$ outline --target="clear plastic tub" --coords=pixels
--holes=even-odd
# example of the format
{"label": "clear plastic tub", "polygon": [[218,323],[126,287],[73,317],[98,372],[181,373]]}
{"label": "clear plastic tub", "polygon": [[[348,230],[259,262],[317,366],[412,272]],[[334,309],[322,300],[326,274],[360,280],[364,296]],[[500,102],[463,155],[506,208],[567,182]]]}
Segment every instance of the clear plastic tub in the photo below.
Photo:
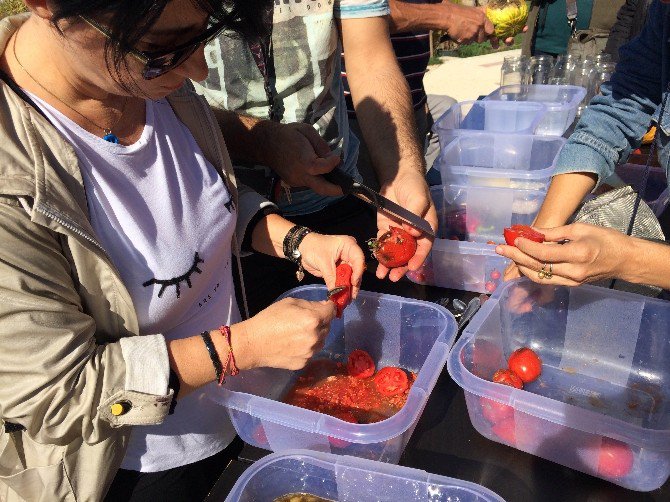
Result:
{"label": "clear plastic tub", "polygon": [[342,455],[337,455],[301,450],[294,450],[279,454],[271,454],[256,462],[242,474],[227,497],[225,502],[270,502],[285,495],[295,493],[306,493],[337,502],[415,502],[434,501],[485,502],[505,502],[501,497],[481,485],[452,478],[430,474],[425,471]]}
{"label": "clear plastic tub", "polygon": [[545,190],[536,190],[450,185],[431,186],[431,192],[438,214],[438,233],[432,249],[423,267],[417,271],[408,273],[406,277],[417,283],[483,293],[492,293],[502,281],[502,274],[509,261],[495,253],[495,244],[504,242],[503,229],[514,224],[531,224],[537,214],[546,195]]}
{"label": "clear plastic tub", "polygon": [[442,184],[490,186],[546,190],[551,179],[556,159],[566,140],[560,137],[550,137],[530,135],[473,132],[455,137],[449,144],[443,147],[434,167],[440,171]]}
{"label": "clear plastic tub", "polygon": [[[449,312],[437,304],[371,292],[361,291],[356,301],[346,308],[342,318],[333,320],[324,348],[316,357],[346,361],[347,354],[356,349],[363,349],[370,353],[379,368],[385,366],[399,366],[418,373],[404,407],[393,416],[380,422],[369,424],[352,424],[328,415],[286,404],[280,401],[293,385],[300,372],[268,368],[247,371],[227,380],[226,386],[214,395],[215,401],[227,407],[232,422],[239,436],[247,443],[277,452],[297,448],[345,454],[393,463],[397,463],[418,421],[430,394],[442,370],[456,334],[456,322]],[[325,286],[312,285],[295,288],[282,296],[315,301],[324,301],[327,292]]]}
{"label": "clear plastic tub", "polygon": [[566,85],[542,85],[534,84],[528,85],[514,84],[501,87],[486,97],[484,101],[500,101],[510,103],[522,103],[537,102],[546,105],[546,112],[535,132],[539,135],[560,136],[573,124],[579,106],[586,94],[586,89],[580,86]]}
{"label": "clear plastic tub", "polygon": [[[649,491],[659,488],[670,476],[670,302],[594,286],[584,286],[577,288],[542,286],[524,279],[505,283],[484,305],[472,320],[451,352],[448,364],[449,375],[464,389],[470,419],[478,432],[490,439],[637,491]],[[521,390],[490,382],[493,373],[504,366],[512,351],[523,346],[531,347],[543,361],[542,375]]]}
{"label": "clear plastic tub", "polygon": [[487,101],[482,100],[455,103],[437,120],[433,127],[433,131],[438,134],[439,143],[441,148],[445,147],[452,138],[467,131],[481,131],[520,134],[534,134],[546,111],[545,105],[533,102],[517,102]]}

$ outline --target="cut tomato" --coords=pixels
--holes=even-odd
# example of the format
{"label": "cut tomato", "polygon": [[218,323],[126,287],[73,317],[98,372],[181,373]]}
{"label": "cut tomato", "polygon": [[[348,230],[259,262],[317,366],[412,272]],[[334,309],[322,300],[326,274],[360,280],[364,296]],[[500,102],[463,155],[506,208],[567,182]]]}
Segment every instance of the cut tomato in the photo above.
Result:
{"label": "cut tomato", "polygon": [[375,374],[375,363],[371,356],[363,350],[357,349],[350,353],[348,357],[347,368],[349,375],[358,378],[368,378]]}
{"label": "cut tomato", "polygon": [[545,241],[545,235],[526,225],[515,224],[510,227],[504,228],[504,237],[507,244],[513,246],[516,239],[520,237],[526,238],[535,242],[541,243]]}
{"label": "cut tomato", "polygon": [[515,373],[524,383],[530,383],[538,378],[542,371],[542,361],[533,350],[527,347],[523,347],[514,351],[510,356],[508,362],[509,369]]}
{"label": "cut tomato", "polygon": [[416,239],[404,229],[398,227],[390,226],[390,229],[378,238],[369,240],[368,244],[378,262],[388,268],[395,268],[405,266],[414,255],[416,253],[417,245]]}
{"label": "cut tomato", "polygon": [[498,383],[514,387],[514,388],[521,389],[523,388],[523,381],[514,372],[509,369],[499,369],[494,373],[492,381]]}
{"label": "cut tomato", "polygon": [[384,367],[375,375],[374,380],[375,385],[380,394],[387,396],[392,396],[400,394],[406,391],[409,387],[409,382],[406,372],[400,368],[396,367]]}
{"label": "cut tomato", "polygon": [[345,289],[332,295],[329,299],[335,303],[337,311],[337,317],[341,318],[344,309],[351,303],[352,297],[352,287],[351,283],[352,271],[352,267],[347,263],[341,262],[343,263],[338,264],[336,270],[336,287],[344,287]]}

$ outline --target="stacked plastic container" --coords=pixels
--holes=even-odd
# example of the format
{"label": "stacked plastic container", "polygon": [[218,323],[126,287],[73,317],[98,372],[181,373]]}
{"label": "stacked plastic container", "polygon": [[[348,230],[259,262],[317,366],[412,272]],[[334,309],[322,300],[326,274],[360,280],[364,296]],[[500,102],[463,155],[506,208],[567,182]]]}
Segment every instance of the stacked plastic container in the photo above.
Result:
{"label": "stacked plastic container", "polygon": [[[663,485],[670,473],[670,302],[594,286],[574,288],[539,285],[524,279],[504,284],[476,314],[451,352],[447,368],[451,376],[464,390],[469,415],[474,428],[487,438],[637,491],[651,491]],[[510,353],[519,347],[531,347],[543,361],[541,376],[521,390],[491,382],[493,372],[506,366]]]}
{"label": "stacked plastic container", "polygon": [[559,152],[566,141],[560,136],[571,126],[586,90],[576,86],[515,85],[502,87],[481,101],[456,103],[433,126],[439,137],[441,151],[433,167],[440,175],[442,185],[431,190],[438,211],[440,226],[432,251],[423,269],[407,275],[413,282],[491,294],[501,283],[502,273],[509,262],[495,253],[495,245],[503,241],[503,228],[515,224],[532,224],[546,194]]}
{"label": "stacked plastic container", "polygon": [[272,454],[256,462],[243,473],[228,496],[225,502],[250,502],[288,500],[287,495],[305,494],[336,502],[414,502],[437,501],[482,502],[505,502],[498,495],[480,485],[443,476],[429,474],[424,471],[351,457],[299,450],[277,454]]}
{"label": "stacked plastic container", "polygon": [[[226,407],[236,431],[245,442],[271,451],[281,451],[297,448],[350,455],[388,462],[397,463],[417,423],[448,356],[448,352],[455,339],[457,327],[453,316],[445,309],[436,304],[377,293],[361,291],[357,299],[344,310],[343,318],[333,320],[324,348],[316,357],[346,362],[348,354],[355,349],[365,350],[372,356],[378,368],[385,366],[399,366],[417,374],[404,407],[393,416],[380,422],[369,424],[353,424],[328,415],[283,403],[281,399],[294,384],[300,372],[268,368],[246,371],[231,380],[213,396],[214,400]],[[296,288],[282,296],[314,301],[324,301],[327,292],[325,287],[313,285]]]}

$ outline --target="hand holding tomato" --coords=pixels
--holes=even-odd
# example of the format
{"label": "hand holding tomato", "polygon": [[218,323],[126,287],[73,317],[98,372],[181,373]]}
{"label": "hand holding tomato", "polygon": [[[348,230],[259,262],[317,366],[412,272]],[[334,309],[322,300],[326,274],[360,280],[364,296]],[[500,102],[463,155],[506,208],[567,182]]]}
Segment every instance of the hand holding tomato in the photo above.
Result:
{"label": "hand holding tomato", "polygon": [[[648,247],[650,253],[658,254],[665,251],[662,246],[632,238],[612,229],[580,223],[549,229],[542,229],[546,242],[542,244],[525,239],[518,240],[515,246],[496,246],[496,252],[514,261],[523,275],[538,283],[573,286],[608,278],[635,279],[634,275],[638,272],[633,259],[627,255],[636,247]],[[547,264],[551,264],[552,278],[540,278],[538,272]],[[647,250],[638,250],[639,255],[644,254]],[[664,277],[657,277],[657,281],[664,281]],[[665,287],[660,282],[658,286]]]}
{"label": "hand holding tomato", "polygon": [[383,234],[376,239],[371,239],[368,244],[375,257],[380,264],[390,269],[406,266],[416,252],[417,246],[416,239],[410,233],[399,227],[391,226],[388,231]]}
{"label": "hand holding tomato", "polygon": [[329,295],[329,300],[335,303],[337,310],[336,318],[341,318],[344,310],[352,300],[352,285],[351,283],[352,269],[349,264],[342,262],[336,266],[336,288],[343,288],[342,290],[331,295]]}
{"label": "hand holding tomato", "polygon": [[517,238],[523,238],[531,240],[531,241],[541,243],[545,241],[545,236],[528,225],[515,224],[510,227],[505,227],[503,233],[507,245],[514,246]]}
{"label": "hand holding tomato", "polygon": [[302,256],[302,263],[306,271],[317,277],[323,277],[328,290],[335,288],[337,279],[336,270],[337,263],[346,262],[352,268],[351,281],[351,295],[352,299],[356,298],[360,289],[360,285],[365,265],[365,256],[353,237],[341,235],[327,235],[311,232],[305,236],[300,245],[299,250]]}
{"label": "hand holding tomato", "polygon": [[315,302],[292,298],[284,298],[268,307],[249,319],[231,326],[232,337],[237,365],[241,370],[257,367],[270,367],[294,370],[303,368],[310,358],[322,348],[330,329],[330,324],[336,313],[335,305],[331,301]]}
{"label": "hand holding tomato", "polygon": [[[401,175],[397,175],[388,183],[382,183],[380,193],[386,197],[426,220],[434,230],[437,229],[438,223],[436,210],[430,195],[430,191],[423,175],[416,169],[408,169]],[[418,230],[404,223],[401,227],[417,239],[417,251],[406,266],[390,268],[379,263],[376,274],[378,278],[382,279],[388,275],[391,281],[396,282],[409,270],[415,271],[422,265],[429,253],[434,240]],[[382,212],[378,212],[377,222],[378,228],[378,235],[382,235],[392,226],[398,226],[398,223]]]}

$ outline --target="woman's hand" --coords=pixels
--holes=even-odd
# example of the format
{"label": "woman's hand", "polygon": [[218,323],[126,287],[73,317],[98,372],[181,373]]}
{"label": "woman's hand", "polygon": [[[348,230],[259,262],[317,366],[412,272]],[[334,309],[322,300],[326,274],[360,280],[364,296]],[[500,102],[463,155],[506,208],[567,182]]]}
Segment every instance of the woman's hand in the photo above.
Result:
{"label": "woman's hand", "polygon": [[330,301],[314,302],[292,298],[286,298],[271,305],[251,318],[235,325],[231,326],[231,339],[238,369],[242,370],[257,367],[270,367],[294,370],[303,368],[310,358],[322,348],[330,329],[330,324],[336,313],[335,303]]}
{"label": "woman's hand", "polygon": [[[521,273],[535,282],[574,286],[603,279],[621,277],[626,271],[626,252],[631,238],[613,229],[580,223],[549,229],[537,229],[545,235],[545,243],[537,243],[524,238],[518,238],[514,246],[500,245],[495,248],[497,253],[513,260]],[[551,272],[551,278],[541,273],[542,269],[546,272]]]}
{"label": "woman's hand", "polygon": [[302,256],[302,263],[306,271],[317,277],[323,277],[328,290],[335,288],[336,274],[336,267],[339,262],[347,262],[352,268],[352,299],[356,298],[359,291],[365,264],[365,256],[353,237],[342,235],[326,235],[312,232],[304,237],[298,248]]}
{"label": "woman's hand", "polygon": [[[381,194],[424,219],[429,223],[433,230],[437,229],[438,223],[436,210],[430,194],[429,188],[424,177],[417,171],[410,171],[393,180],[391,184],[382,187]],[[410,260],[407,266],[390,269],[380,264],[377,266],[376,276],[381,279],[388,275],[390,280],[394,282],[399,280],[410,270],[415,271],[419,269],[426,259],[433,245],[433,238],[428,236],[411,226],[403,223],[402,227],[417,239],[417,249],[415,254]],[[392,219],[385,213],[379,211],[377,220],[378,226],[378,237],[388,231],[390,226],[399,226],[398,222]]]}

